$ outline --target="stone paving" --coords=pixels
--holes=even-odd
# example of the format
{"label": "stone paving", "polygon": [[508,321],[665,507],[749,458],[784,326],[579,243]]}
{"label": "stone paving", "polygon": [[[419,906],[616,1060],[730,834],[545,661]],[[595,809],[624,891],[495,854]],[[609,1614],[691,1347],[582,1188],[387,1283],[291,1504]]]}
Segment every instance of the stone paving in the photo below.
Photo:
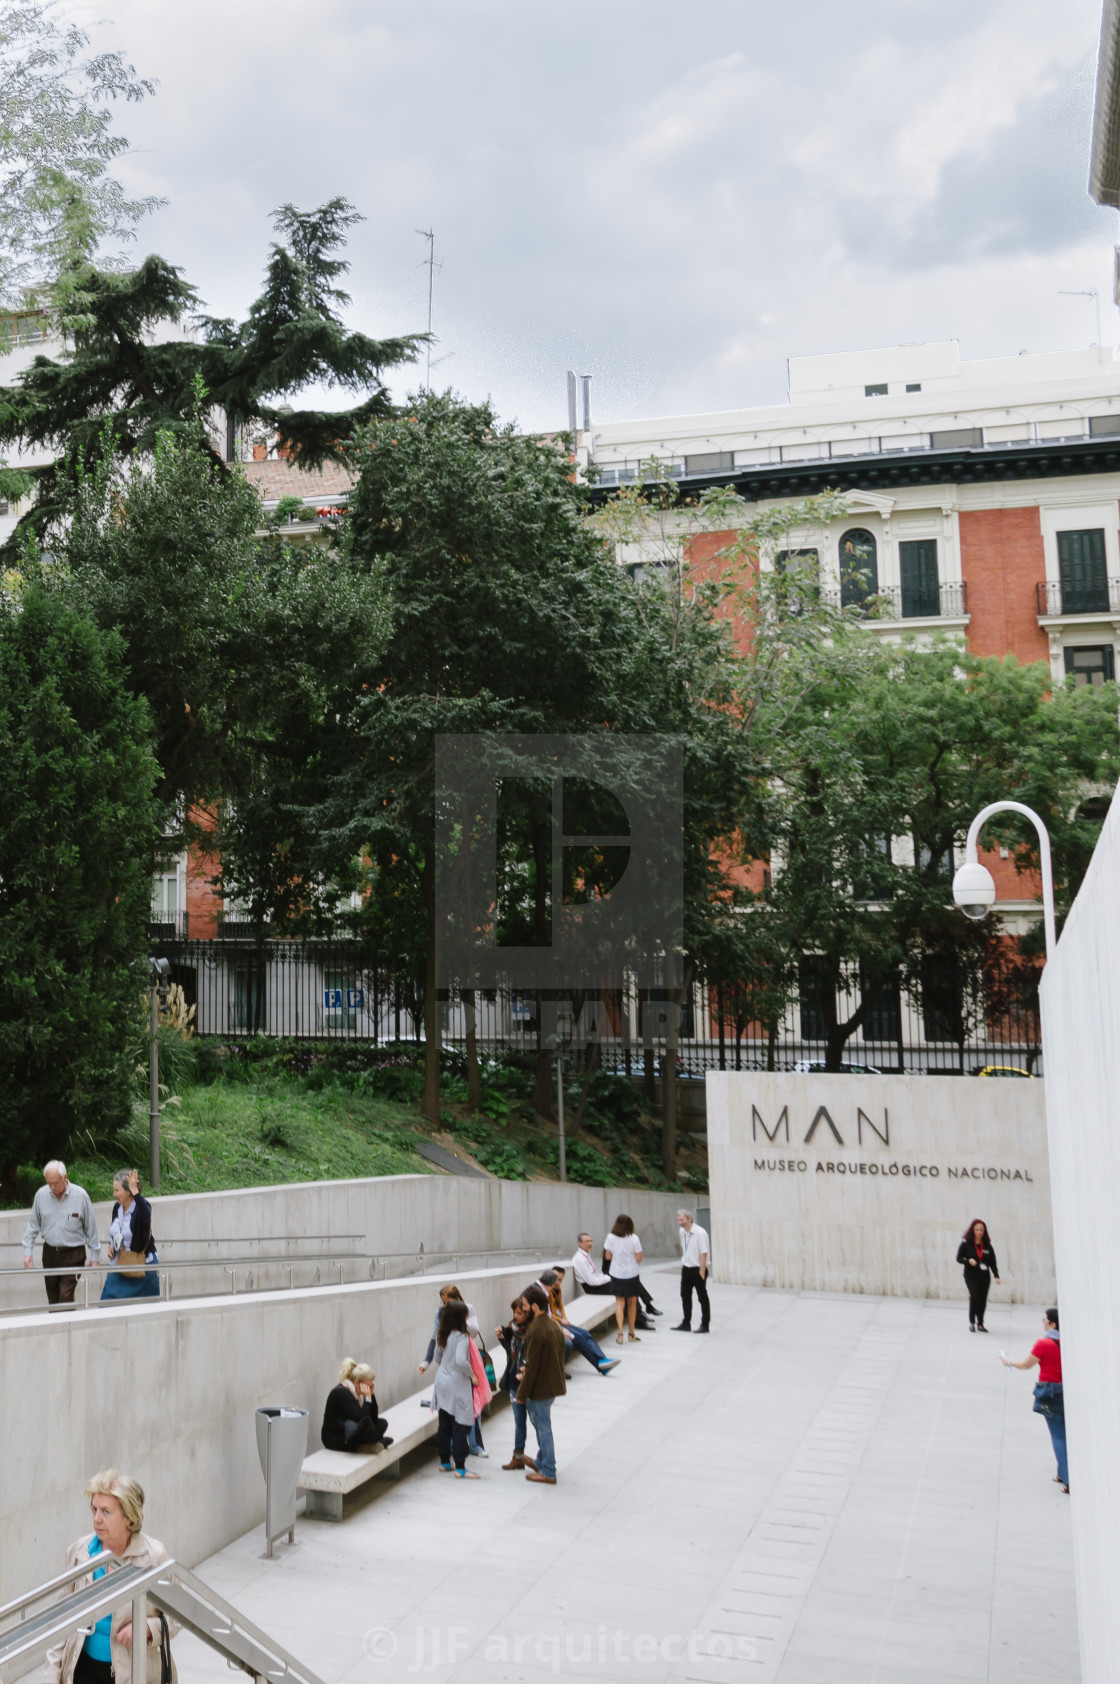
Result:
{"label": "stone paving", "polygon": [[[296,1546],[265,1562],[259,1529],[200,1565],[199,1574],[331,1684],[392,1684],[411,1676],[454,1684],[543,1684],[543,1680],[790,1684],[1072,1684],[1079,1676],[1070,1532],[1070,1500],[1057,1487],[1045,1423],[1031,1413],[1031,1376],[1000,1367],[999,1349],[1020,1357],[1037,1338],[1039,1312],[991,1304],[989,1336],[969,1335],[965,1304],[713,1287],[713,1333],[704,1339],[671,1332],[673,1277],[653,1287],[667,1313],[607,1380],[577,1358],[567,1398],[554,1407],[560,1483],[542,1488],[500,1468],[512,1444],[512,1414],[503,1409],[488,1422],[480,1482],[454,1481],[428,1461],[336,1524],[300,1520]],[[222,1662],[184,1635],[175,1642],[181,1678],[228,1676]]]}

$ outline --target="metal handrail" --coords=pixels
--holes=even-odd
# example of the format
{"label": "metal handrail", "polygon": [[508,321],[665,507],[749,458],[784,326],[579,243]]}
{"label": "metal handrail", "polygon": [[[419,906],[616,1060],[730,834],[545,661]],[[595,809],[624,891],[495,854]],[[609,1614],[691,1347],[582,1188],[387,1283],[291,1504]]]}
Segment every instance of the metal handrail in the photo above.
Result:
{"label": "metal handrail", "polygon": [[[149,1603],[225,1658],[229,1667],[247,1673],[259,1684],[322,1684],[316,1675],[196,1576],[172,1560],[153,1566],[117,1561],[109,1555],[104,1577],[62,1599],[54,1607],[25,1618],[27,1609],[60,1586],[89,1573],[95,1563],[90,1560],[46,1582],[0,1610],[0,1618],[19,1612],[21,1621],[0,1634],[0,1684],[12,1684],[57,1643],[75,1632],[91,1629],[96,1620],[131,1602],[134,1633],[146,1628]],[[130,1684],[146,1684],[147,1644],[142,1641],[131,1644]]]}
{"label": "metal handrail", "polygon": [[[23,1676],[35,1663],[44,1659],[49,1650],[76,1630],[89,1629],[106,1614],[111,1614],[124,1603],[132,1604],[134,1630],[146,1629],[148,1593],[160,1576],[166,1575],[169,1563],[157,1566],[128,1563],[61,1600],[55,1607],[21,1619],[17,1625],[0,1634],[0,1684]],[[132,1645],[131,1684],[146,1684],[147,1644],[142,1641]],[[41,1599],[45,1588],[40,1586],[14,1606],[24,1608]],[[81,1570],[88,1574],[97,1563],[91,1560]]]}
{"label": "metal handrail", "polygon": [[88,1573],[95,1567],[104,1567],[107,1572],[119,1570],[124,1564],[121,1559],[110,1552],[103,1551],[104,1561],[88,1559],[83,1563],[69,1568],[37,1586],[33,1591],[0,1606],[0,1621],[19,1611],[22,1619],[25,1615],[27,1607],[64,1585]]}
{"label": "metal handrail", "polygon": [[[171,1297],[171,1276],[174,1271],[220,1269],[231,1276],[230,1293],[237,1295],[237,1269],[267,1266],[287,1268],[289,1276],[288,1290],[294,1290],[294,1270],[298,1265],[328,1264],[339,1269],[337,1282],[315,1282],[311,1285],[344,1285],[343,1265],[348,1262],[368,1263],[368,1279],[378,1280],[377,1269],[391,1262],[407,1259],[420,1265],[418,1273],[424,1274],[437,1265],[458,1269],[463,1263],[483,1259],[483,1267],[489,1267],[491,1259],[515,1259],[538,1263],[562,1253],[563,1248],[526,1247],[426,1252],[422,1244],[415,1250],[405,1252],[316,1254],[300,1257],[205,1258],[129,1265],[130,1276],[153,1272],[165,1276]],[[82,1280],[83,1309],[100,1308],[100,1300],[90,1305],[89,1281],[103,1280],[110,1266],[84,1264],[37,1269],[0,1267],[0,1278],[76,1276]],[[42,1313],[40,1308],[12,1306],[0,1308],[0,1317]],[[249,1290],[268,1291],[284,1289],[254,1287],[250,1284]],[[123,1300],[108,1300],[109,1308]],[[395,1278],[384,1274],[382,1280]]]}
{"label": "metal handrail", "polygon": [[[365,1232],[359,1233],[316,1235],[308,1234],[273,1236],[208,1236],[163,1238],[158,1243],[163,1246],[189,1244],[211,1245],[226,1244],[284,1244],[296,1242],[334,1242],[357,1240],[365,1241]],[[0,1241],[0,1248],[22,1248],[22,1240]]]}

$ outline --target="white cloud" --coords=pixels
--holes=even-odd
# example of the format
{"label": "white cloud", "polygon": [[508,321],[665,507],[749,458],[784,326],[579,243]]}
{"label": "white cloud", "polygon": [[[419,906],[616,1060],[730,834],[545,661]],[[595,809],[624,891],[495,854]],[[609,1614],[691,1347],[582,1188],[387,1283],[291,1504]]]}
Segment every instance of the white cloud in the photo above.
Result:
{"label": "white cloud", "polygon": [[172,202],[145,233],[149,242],[187,270],[216,313],[241,311],[260,282],[273,206],[346,194],[368,218],[352,241],[354,318],[374,334],[421,327],[427,306],[420,228],[434,226],[444,266],[437,277],[435,323],[446,353],[439,377],[536,427],[563,420],[565,368],[593,372],[597,414],[661,413],[783,398],[787,355],[897,340],[959,336],[967,356],[1087,341],[1091,328],[1059,286],[1100,284],[1106,295],[1114,219],[1088,206],[1084,186],[1098,0],[803,0],[713,0],[685,9],[670,0],[574,0],[562,11],[505,0],[318,0],[190,0],[186,8],[108,0],[113,20],[96,31],[162,84],[155,100],[121,115],[135,149],[125,166],[136,189],[166,193]]}

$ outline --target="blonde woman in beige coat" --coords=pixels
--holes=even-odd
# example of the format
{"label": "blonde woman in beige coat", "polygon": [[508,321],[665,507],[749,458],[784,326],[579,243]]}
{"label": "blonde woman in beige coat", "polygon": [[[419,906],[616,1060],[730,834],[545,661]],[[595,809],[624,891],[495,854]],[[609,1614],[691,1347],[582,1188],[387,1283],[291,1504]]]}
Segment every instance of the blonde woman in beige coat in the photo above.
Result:
{"label": "blonde woman in beige coat", "polygon": [[[87,1484],[85,1495],[90,1499],[93,1533],[77,1540],[67,1551],[66,1567],[77,1567],[88,1559],[90,1572],[62,1590],[62,1597],[102,1576],[108,1555],[136,1565],[157,1566],[171,1558],[162,1543],[142,1532],[144,1493],[138,1482],[111,1468],[95,1475]],[[46,1655],[43,1684],[111,1684],[112,1678],[129,1679],[133,1636],[130,1604],[125,1604],[98,1622],[91,1632],[76,1631]],[[160,1623],[158,1616],[148,1621],[146,1684],[161,1684]],[[171,1636],[179,1630],[178,1625],[169,1621]],[[177,1675],[172,1661],[173,1681]]]}

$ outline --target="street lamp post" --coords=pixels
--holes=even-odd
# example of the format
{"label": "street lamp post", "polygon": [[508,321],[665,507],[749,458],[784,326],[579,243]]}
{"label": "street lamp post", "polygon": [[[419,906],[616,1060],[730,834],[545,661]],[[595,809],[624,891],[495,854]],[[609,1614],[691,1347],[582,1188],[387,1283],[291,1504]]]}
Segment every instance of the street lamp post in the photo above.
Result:
{"label": "street lamp post", "polygon": [[152,1191],[159,1191],[160,1167],[160,1125],[158,1036],[160,1003],[168,999],[170,963],[167,959],[150,958],[149,962],[150,1020],[149,1074],[150,1080],[150,1165],[149,1186]]}
{"label": "street lamp post", "polygon": [[1053,879],[1050,840],[1045,824],[1034,810],[1019,802],[1008,800],[993,803],[985,807],[973,820],[968,831],[965,862],[956,872],[953,882],[953,895],[956,905],[970,918],[978,920],[986,916],[996,901],[996,888],[990,872],[978,861],[978,836],[984,824],[995,814],[1004,811],[1013,811],[1029,819],[1038,833],[1042,884],[1046,957],[1051,957],[1056,943]]}

